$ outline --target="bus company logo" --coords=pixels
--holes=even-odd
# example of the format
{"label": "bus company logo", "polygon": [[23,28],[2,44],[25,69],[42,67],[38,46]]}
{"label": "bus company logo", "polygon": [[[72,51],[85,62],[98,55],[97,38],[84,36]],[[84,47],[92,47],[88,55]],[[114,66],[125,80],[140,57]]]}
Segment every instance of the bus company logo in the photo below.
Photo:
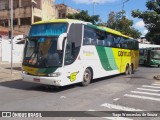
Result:
{"label": "bus company logo", "polygon": [[131,56],[131,52],[122,51],[118,51],[118,56]]}
{"label": "bus company logo", "polygon": [[8,118],[12,117],[12,116],[11,112],[2,112],[2,117]]}
{"label": "bus company logo", "polygon": [[77,75],[79,72],[80,71],[71,73],[69,77],[68,77],[72,83],[73,82],[76,80]]}

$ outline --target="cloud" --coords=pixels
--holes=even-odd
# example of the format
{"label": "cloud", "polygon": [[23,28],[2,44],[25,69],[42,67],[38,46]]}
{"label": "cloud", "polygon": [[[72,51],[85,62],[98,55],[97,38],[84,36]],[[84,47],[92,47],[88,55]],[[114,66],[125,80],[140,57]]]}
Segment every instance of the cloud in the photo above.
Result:
{"label": "cloud", "polygon": [[145,25],[143,21],[142,20],[136,23],[135,24],[134,26],[137,28],[144,28]]}
{"label": "cloud", "polygon": [[142,34],[143,37],[144,35],[145,37],[146,33],[148,33],[148,31],[145,27],[145,25],[143,21],[143,20],[136,22],[134,25],[135,28],[139,30]]}
{"label": "cloud", "polygon": [[144,29],[142,34],[144,35],[148,33],[148,30],[146,29]]}
{"label": "cloud", "polygon": [[114,2],[119,0],[73,0],[75,3],[80,4],[92,4],[94,2],[101,4],[103,3],[110,2]]}

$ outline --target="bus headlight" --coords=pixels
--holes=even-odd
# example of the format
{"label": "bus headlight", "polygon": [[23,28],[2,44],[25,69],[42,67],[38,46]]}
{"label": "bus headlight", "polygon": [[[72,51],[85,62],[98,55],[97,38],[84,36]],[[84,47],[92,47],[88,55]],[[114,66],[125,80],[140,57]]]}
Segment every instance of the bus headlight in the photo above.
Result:
{"label": "bus headlight", "polygon": [[57,72],[53,73],[47,75],[50,77],[58,77],[62,74],[60,72]]}

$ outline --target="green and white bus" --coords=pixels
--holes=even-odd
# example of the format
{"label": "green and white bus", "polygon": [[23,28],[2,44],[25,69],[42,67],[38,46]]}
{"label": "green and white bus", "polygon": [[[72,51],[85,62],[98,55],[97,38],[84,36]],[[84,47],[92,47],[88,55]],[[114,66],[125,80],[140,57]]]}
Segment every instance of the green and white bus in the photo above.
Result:
{"label": "green and white bus", "polygon": [[133,73],[138,66],[139,54],[139,47],[137,41],[117,31],[104,27],[96,26],[90,23],[77,20],[63,19],[56,19],[48,21],[41,21],[33,24],[30,29],[28,36],[25,41],[24,55],[23,59],[22,68],[22,77],[24,81],[57,86],[63,86],[72,84],[77,83],[81,83],[85,86],[89,84],[91,80],[102,77],[109,76],[122,73],[129,74]]}
{"label": "green and white bus", "polygon": [[144,44],[140,43],[139,45],[140,51],[139,64],[147,66],[156,66],[160,67],[160,45],[146,44]]}

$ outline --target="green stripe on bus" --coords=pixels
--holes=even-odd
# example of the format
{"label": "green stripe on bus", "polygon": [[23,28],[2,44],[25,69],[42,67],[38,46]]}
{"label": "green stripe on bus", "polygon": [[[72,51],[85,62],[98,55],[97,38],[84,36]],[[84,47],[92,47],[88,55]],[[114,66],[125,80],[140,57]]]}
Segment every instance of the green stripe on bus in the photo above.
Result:
{"label": "green stripe on bus", "polygon": [[102,65],[104,69],[108,71],[113,69],[110,67],[112,66],[110,66],[108,58],[106,52],[105,48],[101,46],[96,46],[96,49],[100,59]]}
{"label": "green stripe on bus", "polygon": [[111,67],[113,70],[117,70],[118,68],[115,60],[114,55],[112,48],[105,48],[105,51],[108,57],[109,61],[109,63]]}
{"label": "green stripe on bus", "polygon": [[52,68],[40,68],[38,71],[38,73],[44,74],[48,74],[52,73],[56,71],[58,67],[54,67]]}

